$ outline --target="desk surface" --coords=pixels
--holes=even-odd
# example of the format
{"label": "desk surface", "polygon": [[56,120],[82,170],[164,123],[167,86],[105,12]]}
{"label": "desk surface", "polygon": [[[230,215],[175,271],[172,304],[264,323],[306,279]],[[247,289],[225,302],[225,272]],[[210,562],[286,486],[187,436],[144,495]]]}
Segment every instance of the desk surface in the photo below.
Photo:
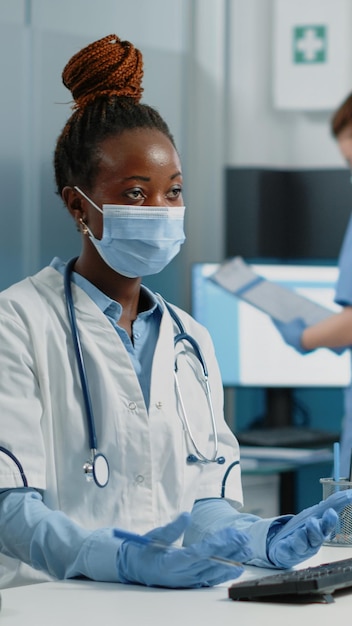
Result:
{"label": "desk surface", "polygon": [[[147,625],[160,626],[190,626],[197,623],[203,626],[212,626],[219,623],[223,626],[263,623],[272,626],[297,626],[300,622],[304,624],[317,623],[321,626],[329,626],[340,617],[341,621],[346,618],[346,611],[351,609],[352,592],[338,596],[333,604],[296,604],[248,602],[235,602],[228,599],[227,590],[229,583],[209,589],[191,590],[171,590],[85,581],[66,581],[64,582],[46,583],[2,590],[2,609],[0,615],[1,626],[41,626],[45,624],[52,626],[67,626],[96,623],[111,626],[122,623],[136,626],[143,623]],[[303,566],[352,557],[352,548],[322,547],[318,555],[305,562]],[[269,574],[274,571],[251,567],[240,578]]]}

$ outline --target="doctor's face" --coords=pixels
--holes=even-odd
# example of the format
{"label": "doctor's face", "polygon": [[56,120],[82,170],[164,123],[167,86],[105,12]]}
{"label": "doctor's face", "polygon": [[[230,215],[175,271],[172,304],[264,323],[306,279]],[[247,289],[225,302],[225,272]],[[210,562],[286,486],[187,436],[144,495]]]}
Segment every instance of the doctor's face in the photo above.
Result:
{"label": "doctor's face", "polygon": [[[176,150],[169,139],[164,134],[157,130],[144,128],[125,131],[120,135],[106,139],[100,144],[99,151],[100,160],[97,173],[92,188],[86,193],[100,208],[105,204],[160,206],[183,206],[181,164]],[[101,239],[103,225],[102,214],[83,199],[84,211],[87,224],[97,238]]]}

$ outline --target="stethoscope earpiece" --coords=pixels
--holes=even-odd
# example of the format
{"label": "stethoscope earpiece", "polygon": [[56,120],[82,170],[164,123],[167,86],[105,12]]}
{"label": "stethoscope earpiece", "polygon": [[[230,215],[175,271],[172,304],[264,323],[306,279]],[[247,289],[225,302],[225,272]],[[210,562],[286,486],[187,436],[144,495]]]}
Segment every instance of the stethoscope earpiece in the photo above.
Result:
{"label": "stethoscope earpiece", "polygon": [[198,462],[199,461],[198,457],[197,457],[193,454],[189,454],[186,460],[188,464],[193,464]]}
{"label": "stethoscope earpiece", "polygon": [[[187,463],[190,464],[194,464],[198,462],[205,463],[206,463],[211,461],[205,460],[205,461],[193,454],[189,454],[186,459]],[[221,465],[225,463],[225,457],[221,456],[216,458],[213,462],[215,462]]]}

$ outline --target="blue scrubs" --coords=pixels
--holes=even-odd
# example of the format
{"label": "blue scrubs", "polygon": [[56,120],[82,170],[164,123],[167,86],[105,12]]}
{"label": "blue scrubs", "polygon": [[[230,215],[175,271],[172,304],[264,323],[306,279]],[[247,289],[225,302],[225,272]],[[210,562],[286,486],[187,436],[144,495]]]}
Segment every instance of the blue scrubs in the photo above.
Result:
{"label": "blue scrubs", "polygon": [[[336,288],[335,301],[342,306],[352,306],[352,214],[349,220],[341,249],[338,263],[339,269],[339,276]],[[350,386],[344,389],[344,415],[342,425],[341,437],[340,468],[341,477],[348,477],[350,472],[350,462],[352,446],[352,381]]]}

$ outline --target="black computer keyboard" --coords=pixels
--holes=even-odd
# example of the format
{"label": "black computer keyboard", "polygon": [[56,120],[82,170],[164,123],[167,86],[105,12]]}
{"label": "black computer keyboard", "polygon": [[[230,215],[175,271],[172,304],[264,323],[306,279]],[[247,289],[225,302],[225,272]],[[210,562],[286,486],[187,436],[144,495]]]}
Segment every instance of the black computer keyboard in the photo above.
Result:
{"label": "black computer keyboard", "polygon": [[296,600],[301,601],[313,597],[320,596],[327,602],[333,601],[332,594],[337,590],[352,587],[352,557],[334,562],[319,565],[298,570],[290,570],[256,579],[235,583],[228,590],[229,597],[233,600],[273,600],[278,601],[286,599],[292,601]]}

